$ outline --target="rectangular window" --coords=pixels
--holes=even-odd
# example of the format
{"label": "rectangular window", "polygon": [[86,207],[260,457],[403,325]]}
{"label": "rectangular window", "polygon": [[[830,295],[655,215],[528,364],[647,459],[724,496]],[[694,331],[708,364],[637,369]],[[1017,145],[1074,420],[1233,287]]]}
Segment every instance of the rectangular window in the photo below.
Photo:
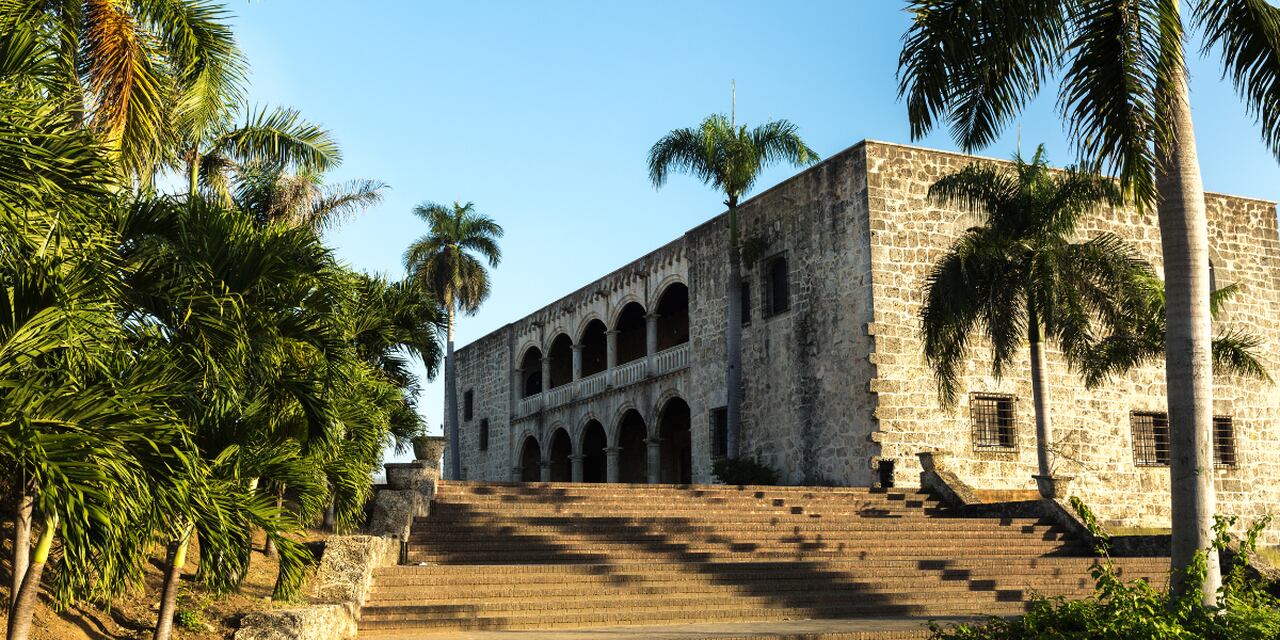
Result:
{"label": "rectangular window", "polygon": [[479,447],[480,451],[487,451],[489,443],[489,423],[488,419],[482,419],[480,423],[479,440]]}
{"label": "rectangular window", "polygon": [[[1140,466],[1168,466],[1170,462],[1170,428],[1167,414],[1162,412],[1132,412],[1131,417],[1133,436],[1135,465]],[[1215,416],[1213,420],[1213,457],[1215,466],[1233,467],[1237,464],[1235,448],[1233,419],[1229,416]]]}
{"label": "rectangular window", "polygon": [[1237,463],[1235,451],[1233,419],[1229,416],[1216,416],[1213,420],[1213,439],[1214,461],[1215,465],[1229,467],[1235,467]]}
{"label": "rectangular window", "polygon": [[764,262],[763,275],[763,294],[765,305],[768,315],[779,314],[790,310],[790,294],[789,267],[785,252],[769,258]]}
{"label": "rectangular window", "polygon": [[751,292],[749,282],[744,280],[741,284],[741,322],[742,326],[748,326],[751,322]]}
{"label": "rectangular window", "polygon": [[1170,435],[1167,414],[1154,412],[1131,412],[1131,419],[1135,466],[1168,466],[1170,459],[1169,445]]}
{"label": "rectangular window", "polygon": [[710,410],[711,451],[713,459],[726,458],[728,451],[727,407],[720,407]]}
{"label": "rectangular window", "polygon": [[1009,395],[973,394],[970,399],[970,407],[974,447],[976,451],[1016,451],[1015,398]]}
{"label": "rectangular window", "polygon": [[467,390],[464,394],[464,420],[469,421],[473,418],[473,390]]}

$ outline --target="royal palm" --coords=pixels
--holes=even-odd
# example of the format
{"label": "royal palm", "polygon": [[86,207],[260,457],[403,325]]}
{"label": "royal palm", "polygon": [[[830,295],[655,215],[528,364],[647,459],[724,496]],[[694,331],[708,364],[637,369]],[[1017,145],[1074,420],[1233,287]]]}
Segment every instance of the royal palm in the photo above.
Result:
{"label": "royal palm", "polygon": [[990,144],[1042,87],[1055,78],[1060,84],[1058,102],[1082,161],[1114,172],[1141,207],[1156,207],[1160,223],[1167,304],[1166,375],[1171,436],[1172,561],[1175,590],[1179,592],[1197,553],[1208,560],[1208,576],[1201,586],[1203,601],[1213,603],[1221,580],[1217,553],[1212,553],[1214,498],[1211,449],[1212,393],[1210,294],[1207,215],[1193,127],[1185,49],[1190,44],[1182,7],[1189,6],[1193,32],[1202,35],[1205,50],[1219,49],[1225,71],[1261,124],[1263,140],[1274,150],[1280,150],[1280,9],[1262,0],[1194,0],[1188,3],[1160,0],[910,0],[913,22],[906,35],[900,61],[901,95],[906,98],[914,138],[924,136],[945,119],[960,145],[969,151]]}
{"label": "royal palm", "polygon": [[490,281],[484,262],[493,268],[500,262],[501,252],[497,241],[503,236],[503,229],[489,217],[477,212],[472,203],[462,204],[455,202],[449,206],[433,203],[422,203],[412,211],[429,225],[429,232],[410,245],[404,257],[409,277],[443,304],[446,313],[445,412],[450,464],[453,479],[461,479],[461,465],[456,394],[456,371],[454,357],[454,332],[456,313],[474,314],[490,293]]}
{"label": "royal palm", "polygon": [[741,331],[742,295],[739,226],[737,209],[742,197],[750,190],[766,167],[775,162],[785,162],[797,167],[816,163],[820,157],[803,142],[793,124],[784,120],[771,121],[751,129],[721,115],[711,115],[696,127],[673,130],[653,145],[648,156],[649,177],[654,186],[660,188],[672,172],[686,172],[724,194],[728,220],[725,345],[726,349],[726,392],[727,456],[735,459],[739,454],[741,394]]}
{"label": "royal palm", "polygon": [[1045,351],[1046,343],[1054,343],[1067,357],[1077,359],[1091,347],[1098,328],[1127,326],[1130,308],[1143,298],[1150,270],[1131,247],[1113,235],[1101,234],[1083,242],[1072,242],[1083,218],[1119,201],[1119,192],[1110,180],[1083,171],[1055,172],[1048,167],[1041,147],[1029,163],[1017,156],[1012,167],[1005,169],[989,163],[972,165],[931,185],[930,198],[945,204],[953,204],[979,215],[980,224],[967,230],[930,270],[925,287],[921,318],[925,359],[933,371],[943,405],[954,405],[961,390],[960,371],[977,335],[983,335],[990,344],[992,374],[999,379],[1024,349],[1028,347],[1036,430],[1038,474],[1047,481],[1052,475],[1051,395]]}

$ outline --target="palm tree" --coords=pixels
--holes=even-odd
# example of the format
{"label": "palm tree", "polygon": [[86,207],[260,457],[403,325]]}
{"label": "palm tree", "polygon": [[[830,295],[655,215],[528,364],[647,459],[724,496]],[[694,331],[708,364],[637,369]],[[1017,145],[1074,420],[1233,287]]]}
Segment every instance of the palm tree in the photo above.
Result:
{"label": "palm tree", "polygon": [[227,117],[242,99],[247,68],[230,29],[230,15],[223,4],[207,0],[112,1],[80,0],[53,0],[38,2],[3,2],[0,6],[0,20],[36,32],[54,48],[49,59],[56,72],[56,90],[50,97],[79,121],[101,135],[126,177],[148,186],[157,170],[174,159],[177,139],[199,137],[207,124]]}
{"label": "palm tree", "polygon": [[503,229],[489,217],[477,212],[473,203],[445,205],[427,202],[414,207],[414,214],[429,224],[429,232],[414,241],[406,251],[404,259],[409,278],[442,303],[446,314],[445,399],[446,424],[452,479],[461,479],[461,465],[456,393],[456,375],[454,355],[454,330],[456,313],[475,314],[490,292],[489,274],[481,260],[494,269],[502,259],[498,241],[503,235]]}
{"label": "palm tree", "polygon": [[322,173],[307,171],[292,174],[275,168],[248,167],[240,172],[232,198],[238,208],[250,212],[261,225],[279,221],[289,224],[307,226],[317,231],[329,230],[349,218],[381,202],[387,184],[373,180],[353,180],[326,186]]}
{"label": "palm tree", "polygon": [[816,163],[820,157],[801,140],[794,125],[786,120],[771,121],[749,130],[745,125],[738,126],[733,118],[717,114],[707,117],[698,127],[673,130],[653,145],[648,156],[649,177],[655,188],[660,188],[672,172],[686,172],[724,194],[728,215],[728,274],[726,282],[726,383],[727,453],[729,458],[737,458],[740,438],[741,378],[741,263],[737,208],[740,200],[752,187],[766,166],[781,161],[798,167]]}
{"label": "palm tree", "polygon": [[[1217,554],[1212,552],[1215,500],[1211,470],[1212,374],[1208,226],[1193,126],[1184,50],[1189,42],[1181,2],[1157,0],[909,0],[913,17],[900,57],[900,95],[906,98],[913,138],[926,135],[943,119],[947,120],[958,143],[968,151],[988,145],[1052,77],[1062,78],[1058,102],[1084,166],[1096,165],[1118,174],[1121,186],[1134,192],[1140,207],[1156,207],[1160,223],[1167,303],[1166,370],[1171,438],[1172,563],[1174,592],[1183,592],[1187,570],[1198,553],[1207,557],[1208,573],[1200,588],[1204,603],[1214,604],[1221,579]],[[1263,140],[1280,153],[1280,38],[1275,37],[1280,8],[1255,0],[1193,0],[1190,4],[1193,31],[1203,34],[1204,49],[1220,49],[1224,69],[1262,126]]]}
{"label": "palm tree", "polygon": [[[1163,288],[1158,279],[1152,277],[1146,286],[1146,302],[1136,308],[1131,322],[1097,341],[1086,353],[1082,368],[1087,386],[1095,387],[1134,368],[1163,357],[1167,315]],[[1237,330],[1230,330],[1215,335],[1212,345],[1214,376],[1235,376],[1269,383],[1273,381],[1255,350],[1263,343],[1260,337]],[[1239,284],[1231,284],[1215,290],[1211,296],[1211,316],[1216,324],[1225,305],[1242,290]]]}
{"label": "palm tree", "polygon": [[228,204],[233,203],[237,181],[243,176],[250,181],[264,173],[271,175],[287,175],[291,173],[316,176],[341,164],[342,158],[340,148],[327,129],[305,120],[297,110],[282,108],[258,108],[247,111],[241,124],[234,124],[230,117],[203,125],[200,130],[201,137],[184,140],[181,161],[174,166],[181,169],[188,182],[188,193],[195,193],[202,189],[210,198],[221,198]]}
{"label": "palm tree", "polygon": [[1029,345],[1037,446],[1038,478],[1052,478],[1051,396],[1044,345],[1051,341],[1072,360],[1089,349],[1097,325],[1122,326],[1131,307],[1141,297],[1151,270],[1129,245],[1114,235],[1100,234],[1084,242],[1071,242],[1083,217],[1121,199],[1114,182],[1088,172],[1050,170],[1042,145],[1028,163],[1018,154],[1010,171],[987,164],[974,164],[938,180],[930,188],[930,197],[942,203],[955,204],[979,214],[983,223],[968,230],[932,268],[926,280],[921,316],[925,360],[934,372],[941,401],[952,407],[960,390],[958,368],[967,356],[972,338],[981,332],[990,341],[993,375],[1000,378],[1018,352]]}

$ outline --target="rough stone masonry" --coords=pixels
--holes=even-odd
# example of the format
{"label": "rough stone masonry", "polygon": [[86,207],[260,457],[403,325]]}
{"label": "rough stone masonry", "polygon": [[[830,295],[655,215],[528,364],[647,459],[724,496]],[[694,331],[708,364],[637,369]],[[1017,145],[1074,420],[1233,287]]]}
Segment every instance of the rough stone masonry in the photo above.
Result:
{"label": "rough stone masonry", "polygon": [[[940,177],[983,158],[865,140],[742,204],[745,309],[743,453],[777,468],[787,483],[863,485],[889,481],[903,487],[919,484],[919,452],[944,452],[950,467],[967,484],[982,490],[1034,490],[1035,444],[1026,354],[1001,380],[992,379],[985,349],[978,344],[964,373],[962,400],[944,411],[922,356],[918,317],[926,271],[960,233],[976,221],[968,214],[927,200],[927,188]],[[464,478],[482,480],[714,481],[710,465],[719,448],[724,372],[723,338],[727,227],[722,214],[652,252],[457,351]],[[1074,478],[1071,488],[1114,526],[1168,527],[1168,468],[1151,452],[1161,447],[1158,415],[1166,409],[1162,363],[1156,363],[1090,392],[1051,349],[1050,357],[1056,473]],[[1267,368],[1280,378],[1280,251],[1275,202],[1208,194],[1214,281],[1243,287],[1220,318],[1219,327],[1248,332],[1263,339],[1259,351]],[[1280,390],[1271,385],[1227,378],[1216,381],[1214,406],[1228,463],[1215,467],[1220,511],[1254,519],[1280,504]],[[1160,270],[1159,235],[1154,213],[1125,208],[1100,212],[1080,232],[1083,237],[1107,230],[1128,239]],[[1005,441],[977,443],[978,402],[998,402]]]}

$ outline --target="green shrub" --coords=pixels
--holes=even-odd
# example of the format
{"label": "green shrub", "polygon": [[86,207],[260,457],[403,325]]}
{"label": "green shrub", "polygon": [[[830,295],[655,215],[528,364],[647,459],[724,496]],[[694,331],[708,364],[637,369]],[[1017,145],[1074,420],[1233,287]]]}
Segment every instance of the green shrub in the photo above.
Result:
{"label": "green shrub", "polygon": [[777,485],[779,480],[778,473],[770,467],[751,459],[740,458],[736,459],[723,459],[715,461],[713,465],[713,472],[723,483],[733,485]]}
{"label": "green shrub", "polygon": [[174,623],[176,627],[187,631],[198,632],[205,631],[208,627],[202,620],[198,612],[190,609],[178,609],[174,615]]}
{"label": "green shrub", "polygon": [[[1248,552],[1256,550],[1258,536],[1270,519],[1265,518],[1251,526],[1239,545],[1240,551],[1224,576],[1217,609],[1206,608],[1199,599],[1199,587],[1206,575],[1205,557],[1202,553],[1188,570],[1186,596],[1178,597],[1153,587],[1144,580],[1122,581],[1109,555],[1109,539],[1087,507],[1076,498],[1071,498],[1072,505],[1095,536],[1101,558],[1091,569],[1096,585],[1094,596],[1080,600],[1034,596],[1028,614],[1012,619],[993,618],[983,624],[943,627],[931,625],[935,640],[1031,640],[1035,639],[1126,640],[1148,639],[1169,640],[1248,640],[1280,638],[1280,603],[1249,579]],[[1230,543],[1229,528],[1236,522],[1236,518],[1217,518],[1215,548],[1220,551]]]}

